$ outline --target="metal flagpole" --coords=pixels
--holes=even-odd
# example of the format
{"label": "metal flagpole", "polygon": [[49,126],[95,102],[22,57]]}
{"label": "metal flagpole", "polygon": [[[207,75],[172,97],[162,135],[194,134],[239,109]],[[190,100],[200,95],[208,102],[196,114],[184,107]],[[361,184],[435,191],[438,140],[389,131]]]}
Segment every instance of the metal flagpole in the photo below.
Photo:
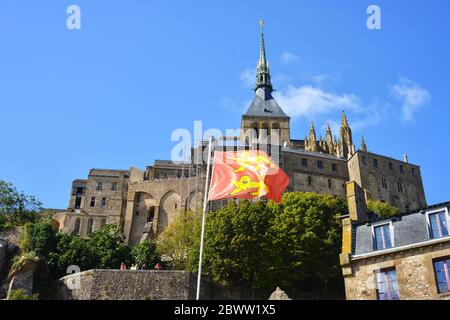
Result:
{"label": "metal flagpole", "polygon": [[205,185],[204,195],[203,212],[202,221],[201,240],[200,245],[199,264],[197,284],[196,300],[200,300],[201,273],[202,275],[202,264],[204,241],[205,226],[207,206],[208,202],[208,191],[209,183],[210,167],[211,151],[212,141],[212,137],[210,137],[209,140],[208,152],[207,163],[207,171]]}

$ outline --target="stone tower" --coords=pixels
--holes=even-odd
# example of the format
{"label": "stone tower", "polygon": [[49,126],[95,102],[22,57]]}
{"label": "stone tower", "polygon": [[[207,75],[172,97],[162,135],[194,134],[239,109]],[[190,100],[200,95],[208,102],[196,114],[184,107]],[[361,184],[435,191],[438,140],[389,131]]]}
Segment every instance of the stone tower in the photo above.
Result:
{"label": "stone tower", "polygon": [[260,21],[261,28],[260,41],[260,55],[256,71],[255,97],[247,111],[242,117],[240,138],[241,144],[248,146],[263,143],[267,143],[278,144],[282,146],[290,144],[290,119],[275,100],[272,95],[273,90],[268,62],[266,56],[264,40],[263,21]]}

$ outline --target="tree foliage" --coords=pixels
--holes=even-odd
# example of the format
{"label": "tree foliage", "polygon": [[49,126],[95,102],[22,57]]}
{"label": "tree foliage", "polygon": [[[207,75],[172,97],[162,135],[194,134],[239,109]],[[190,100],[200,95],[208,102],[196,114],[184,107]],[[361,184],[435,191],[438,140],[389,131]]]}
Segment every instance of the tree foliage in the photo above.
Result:
{"label": "tree foliage", "polygon": [[181,270],[187,269],[190,263],[193,263],[191,259],[191,250],[199,245],[199,241],[201,229],[201,214],[189,211],[185,212],[182,212],[175,216],[170,223],[159,237],[157,243],[157,249],[161,256],[167,258],[170,262],[172,269]]}
{"label": "tree foliage", "polygon": [[[273,288],[280,286],[291,292],[298,290],[305,291],[328,292],[341,291],[343,287],[339,258],[341,243],[341,230],[337,217],[348,211],[345,199],[319,194],[294,192],[285,194],[281,204],[243,201],[238,206],[232,203],[220,210],[208,214],[205,233],[204,273],[216,282],[229,285],[251,285],[262,288]],[[197,271],[198,242],[192,241],[193,245],[190,250],[191,259],[187,269]]]}
{"label": "tree foliage", "polygon": [[369,211],[374,213],[378,215],[379,217],[384,218],[394,215],[399,214],[400,212],[399,208],[394,207],[388,203],[380,201],[369,200],[367,203],[367,207]]}
{"label": "tree foliage", "polygon": [[53,225],[49,222],[40,222],[38,223],[29,223],[24,226],[23,232],[21,236],[20,243],[21,249],[25,252],[35,252],[38,257],[46,261],[50,259],[51,253],[55,252],[58,244],[58,240],[57,233]]}
{"label": "tree foliage", "polygon": [[156,249],[156,244],[152,241],[147,240],[135,246],[131,250],[131,256],[132,260],[136,265],[138,269],[145,267],[145,269],[149,269],[154,267],[157,263],[161,261],[160,257]]}
{"label": "tree foliage", "polygon": [[36,222],[39,218],[39,214],[42,210],[42,204],[36,197],[24,194],[23,192],[19,192],[11,183],[1,180],[0,181],[0,230],[13,226],[22,225],[29,222]]}

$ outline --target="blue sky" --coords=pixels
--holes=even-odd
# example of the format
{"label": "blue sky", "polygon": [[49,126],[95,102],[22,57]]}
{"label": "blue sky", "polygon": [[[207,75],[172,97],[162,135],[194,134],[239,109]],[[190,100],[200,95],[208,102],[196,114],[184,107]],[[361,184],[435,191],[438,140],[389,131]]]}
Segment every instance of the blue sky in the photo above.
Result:
{"label": "blue sky", "polygon": [[[314,120],[317,130],[323,132],[328,121],[334,129],[340,120],[341,110],[346,109],[357,145],[363,134],[371,151],[400,159],[407,153],[411,162],[421,165],[427,198],[429,204],[450,200],[447,184],[450,179],[449,161],[450,145],[447,130],[450,114],[448,103],[450,88],[449,0],[387,1],[376,0],[230,1],[124,1],[82,0],[62,1],[2,0],[0,4],[0,132],[2,139],[0,158],[0,178],[12,182],[21,190],[39,197],[46,207],[66,208],[72,179],[86,177],[90,168],[128,168],[132,166],[143,168],[157,159],[168,159],[175,143],[170,140],[172,131],[177,128],[193,129],[193,120],[203,120],[203,128],[239,128],[241,114],[253,97],[251,87],[259,49],[258,19],[266,19],[265,33],[268,57],[279,103],[292,117],[291,137],[301,139],[308,131],[310,121]],[[382,15],[382,30],[368,30],[366,26],[368,4],[379,4]],[[81,30],[66,29],[67,7],[73,3],[81,8]]]}

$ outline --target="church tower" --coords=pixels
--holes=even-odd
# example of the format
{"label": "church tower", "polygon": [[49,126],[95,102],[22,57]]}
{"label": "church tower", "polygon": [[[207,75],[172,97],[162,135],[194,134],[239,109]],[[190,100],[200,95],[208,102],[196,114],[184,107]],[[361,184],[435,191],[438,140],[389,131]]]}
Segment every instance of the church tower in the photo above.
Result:
{"label": "church tower", "polygon": [[260,21],[261,30],[260,37],[260,55],[256,70],[255,98],[249,107],[247,111],[242,117],[240,135],[241,144],[246,146],[255,145],[255,143],[270,143],[282,145],[290,145],[290,119],[275,100],[272,95],[273,90],[268,62],[266,56],[263,27],[265,22]]}

